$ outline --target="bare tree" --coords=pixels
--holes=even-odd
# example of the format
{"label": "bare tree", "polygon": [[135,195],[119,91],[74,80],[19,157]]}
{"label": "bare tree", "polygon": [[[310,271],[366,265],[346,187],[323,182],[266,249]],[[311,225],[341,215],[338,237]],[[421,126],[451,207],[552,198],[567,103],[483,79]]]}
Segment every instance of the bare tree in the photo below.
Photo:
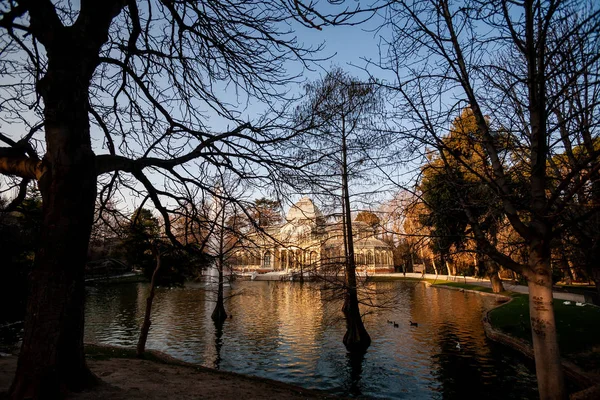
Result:
{"label": "bare tree", "polygon": [[[597,261],[600,257],[600,213],[594,211],[600,206],[600,169],[588,160],[589,155],[599,151],[600,147],[599,129],[600,86],[598,82],[600,75],[600,61],[597,55],[600,50],[600,43],[592,38],[583,36],[592,23],[575,16],[567,23],[557,26],[553,33],[555,39],[564,37],[564,44],[558,51],[560,63],[554,66],[555,60],[550,60],[551,64],[560,71],[555,80],[548,83],[552,97],[560,96],[561,101],[553,103],[548,116],[555,120],[560,136],[559,142],[564,148],[563,152],[555,155],[550,159],[549,178],[552,185],[560,185],[565,173],[573,171],[573,181],[576,193],[571,203],[566,208],[565,217],[567,221],[562,239],[557,241],[560,251],[570,258],[571,262],[581,266],[596,285],[597,297],[596,301],[600,304],[600,266]],[[581,22],[586,29],[574,30],[570,27]],[[567,275],[571,269],[567,264],[564,268]],[[577,132],[577,140],[573,140],[573,132]],[[582,68],[583,64],[589,67]],[[566,93],[560,93],[566,89]]]}
{"label": "bare tree", "polygon": [[[170,264],[171,269],[182,261],[180,258],[171,258],[170,261],[168,256],[179,252],[188,257],[192,256],[196,256],[195,263],[202,263],[207,257],[203,254],[208,239],[199,242],[195,241],[193,245],[184,246],[183,249],[177,247],[164,235],[160,235],[160,231],[164,231],[164,222],[160,227],[158,221],[149,210],[142,208],[143,204],[133,213],[128,234],[135,236],[134,240],[143,242],[143,249],[138,244],[136,257],[140,257],[140,253],[144,253],[146,248],[150,250],[154,267],[150,276],[150,286],[145,308],[144,317],[140,330],[140,334],[136,348],[136,356],[142,359],[145,355],[146,344],[152,322],[151,316],[155,295],[155,290],[159,282],[161,273],[163,273],[165,264]],[[198,226],[198,221],[192,218],[186,218],[186,222],[193,227]],[[182,239],[189,241],[189,237],[187,236]],[[185,212],[190,210],[184,207]],[[201,260],[198,255],[204,256]],[[190,213],[184,212],[188,217]],[[176,266],[181,268],[181,264]]]}
{"label": "bare tree", "polygon": [[296,119],[306,123],[306,132],[295,142],[300,155],[314,161],[319,171],[309,179],[312,188],[319,187],[326,192],[335,193],[341,205],[341,216],[343,236],[346,293],[343,309],[346,319],[347,330],[343,342],[349,350],[363,351],[370,345],[371,339],[364,326],[360,315],[356,271],[356,260],[354,246],[354,232],[352,227],[350,179],[366,172],[371,156],[381,144],[375,134],[377,121],[381,116],[383,99],[374,82],[361,82],[338,68],[327,73],[323,79],[306,85],[306,100],[297,108]]}
{"label": "bare tree", "polygon": [[[552,300],[552,285],[550,259],[551,241],[566,228],[565,212],[580,190],[591,185],[600,165],[597,148],[583,151],[579,162],[555,175],[549,166],[554,155],[562,153],[566,143],[573,145],[587,140],[580,128],[571,129],[552,117],[552,110],[566,102],[573,90],[585,90],[587,107],[598,103],[597,86],[599,15],[598,5],[582,1],[549,1],[535,0],[515,1],[495,0],[490,2],[468,1],[458,4],[441,1],[398,1],[389,8],[387,26],[393,34],[387,38],[386,56],[380,65],[397,77],[392,85],[398,96],[397,108],[401,126],[397,137],[403,140],[404,149],[417,151],[427,146],[440,148],[443,133],[463,108],[471,107],[480,133],[476,139],[484,151],[489,167],[482,173],[469,169],[495,193],[504,214],[528,250],[526,259],[519,260],[501,251],[489,240],[467,202],[463,206],[480,247],[494,261],[523,275],[528,280],[532,331],[540,398],[567,398],[558,346]],[[562,56],[576,36],[588,55],[567,68],[570,59]],[[513,147],[507,152],[499,132],[509,132]],[[455,158],[468,170],[470,165],[454,151]],[[594,79],[583,82],[586,71],[593,71]],[[597,134],[597,114],[592,127],[592,137]],[[598,206],[589,208],[588,216],[598,212]]]}
{"label": "bare tree", "polygon": [[229,277],[233,274],[231,262],[234,255],[248,238],[247,232],[249,219],[248,214],[252,212],[246,203],[246,208],[240,207],[240,203],[245,197],[244,193],[245,189],[239,179],[233,178],[225,174],[221,174],[214,186],[218,188],[217,193],[205,209],[206,215],[205,219],[209,224],[206,228],[210,235],[207,239],[206,247],[207,253],[214,258],[217,274],[216,304],[211,317],[218,326],[222,325],[227,316],[224,303],[225,299],[224,293],[225,275],[229,270]]}
{"label": "bare tree", "polygon": [[146,305],[143,322],[140,330],[140,334],[136,348],[136,356],[142,358],[145,354],[145,348],[151,324],[151,315],[154,298],[157,279],[162,267],[162,262],[160,246],[157,240],[150,243],[153,257],[155,261],[155,267],[152,274],[150,284],[150,290],[147,298],[146,299]]}
{"label": "bare tree", "polygon": [[[36,256],[24,336],[16,376],[10,391],[12,398],[49,396],[90,386],[97,380],[86,366],[83,350],[84,266],[99,183],[108,187],[100,192],[102,203],[121,187],[148,194],[165,221],[167,235],[171,238],[168,207],[187,197],[191,186],[204,187],[202,177],[216,164],[250,178],[265,178],[270,170],[254,166],[268,161],[275,171],[280,161],[269,156],[274,144],[281,140],[272,117],[258,118],[251,124],[243,115],[244,106],[254,98],[271,105],[285,94],[285,85],[295,79],[283,68],[288,61],[299,60],[308,66],[315,50],[299,45],[290,25],[314,28],[347,22],[357,10],[344,8],[333,14],[319,11],[315,4],[297,0],[210,2],[156,0],[142,1],[22,1],[3,2],[0,8],[1,96],[3,129],[0,139],[7,147],[0,148],[0,173],[37,181],[43,198],[43,224],[40,248]],[[211,128],[207,122],[210,116],[230,126],[222,129]]]}

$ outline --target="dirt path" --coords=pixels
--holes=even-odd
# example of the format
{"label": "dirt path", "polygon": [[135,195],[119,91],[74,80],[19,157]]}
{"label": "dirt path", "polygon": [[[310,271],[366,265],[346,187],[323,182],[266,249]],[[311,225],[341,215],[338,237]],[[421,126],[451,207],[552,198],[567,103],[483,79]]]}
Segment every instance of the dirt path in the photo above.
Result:
{"label": "dirt path", "polygon": [[[174,365],[137,359],[113,358],[106,360],[89,360],[88,364],[93,372],[103,380],[103,384],[91,391],[73,394],[67,398],[84,400],[99,399],[129,400],[134,399],[257,399],[322,399],[335,397],[274,381],[207,369],[180,365]],[[0,358],[0,397],[8,390],[16,368],[16,356]]]}

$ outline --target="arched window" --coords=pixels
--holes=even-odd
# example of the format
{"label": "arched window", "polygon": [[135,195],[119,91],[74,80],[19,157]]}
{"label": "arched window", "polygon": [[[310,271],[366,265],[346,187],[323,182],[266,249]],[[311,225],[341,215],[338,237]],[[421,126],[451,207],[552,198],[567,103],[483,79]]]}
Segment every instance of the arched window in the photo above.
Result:
{"label": "arched window", "polygon": [[267,251],[264,255],[263,262],[263,267],[268,268],[272,267],[271,266],[271,253]]}
{"label": "arched window", "polygon": [[368,251],[367,256],[367,263],[368,265],[372,265],[373,263],[373,253],[372,251]]}
{"label": "arched window", "polygon": [[318,260],[317,259],[317,253],[315,251],[311,251],[310,254],[310,264],[312,265],[316,264]]}

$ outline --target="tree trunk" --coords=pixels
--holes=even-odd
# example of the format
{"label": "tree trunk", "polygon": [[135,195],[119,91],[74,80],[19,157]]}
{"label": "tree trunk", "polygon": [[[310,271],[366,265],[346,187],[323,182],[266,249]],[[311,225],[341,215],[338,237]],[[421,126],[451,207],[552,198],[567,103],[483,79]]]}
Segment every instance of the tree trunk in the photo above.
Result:
{"label": "tree trunk", "polygon": [[572,261],[568,261],[569,265],[570,272],[572,277],[574,281],[579,281],[580,279],[580,275],[577,269],[573,263]]}
{"label": "tree trunk", "polygon": [[148,297],[146,300],[146,306],[144,320],[141,329],[136,351],[137,357],[143,357],[145,352],[145,347],[151,324],[151,312],[155,293],[156,279],[162,265],[161,262],[161,256],[156,244],[152,244],[152,252],[155,258],[156,266],[151,277],[150,292]]}
{"label": "tree trunk", "polygon": [[502,280],[500,279],[498,271],[494,271],[490,276],[490,280],[492,288],[493,293],[500,293],[504,291],[505,289],[503,285]]}
{"label": "tree trunk", "polygon": [[224,303],[224,285],[223,272],[222,267],[219,267],[218,275],[218,279],[217,300],[215,307],[211,315],[211,319],[217,323],[221,323],[226,320],[228,315],[225,310]]}
{"label": "tree trunk", "polygon": [[70,390],[77,391],[92,385],[98,380],[86,366],[83,343],[84,323],[84,271],[93,217],[96,193],[96,175],[90,139],[88,113],[88,88],[90,76],[81,76],[82,61],[60,55],[58,63],[50,56],[46,76],[38,83],[38,89],[44,100],[45,131],[47,148],[44,160],[47,170],[38,182],[43,202],[42,211],[43,215],[40,244],[30,278],[30,289],[24,335],[16,375],[10,390],[10,397],[14,399],[47,397],[54,398]]}
{"label": "tree trunk", "polygon": [[487,261],[488,268],[487,268],[490,279],[491,284],[493,293],[502,293],[505,289],[503,285],[502,281],[499,275],[499,269],[497,264],[491,260]]}
{"label": "tree trunk", "polygon": [[457,275],[456,268],[456,267],[452,260],[447,256],[443,258],[445,259],[444,260],[446,265],[448,275],[455,276]]}
{"label": "tree trunk", "polygon": [[568,397],[565,385],[557,338],[555,318],[553,308],[552,284],[549,257],[543,257],[533,249],[530,253],[530,262],[534,273],[528,274],[529,304],[533,344],[539,393],[541,399],[567,399]]}
{"label": "tree trunk", "polygon": [[437,277],[438,274],[438,270],[435,262],[435,258],[432,254],[431,258],[432,266],[434,270],[434,272]]}
{"label": "tree trunk", "polygon": [[595,305],[600,305],[600,267],[595,267],[591,268],[591,272],[592,278],[595,284],[597,295],[595,299],[593,299]]}
{"label": "tree trunk", "polygon": [[345,276],[347,291],[342,311],[343,311],[345,316],[347,329],[343,339],[343,343],[350,352],[364,352],[370,345],[371,339],[364,325],[360,314],[357,290],[356,268],[354,256],[353,238],[348,181],[347,160],[347,152],[345,135],[342,135],[342,185],[345,241],[346,243]]}
{"label": "tree trunk", "polygon": [[215,324],[222,324],[227,318],[227,314],[224,305],[224,280],[223,273],[225,257],[224,250],[225,252],[225,216],[226,212],[225,205],[222,205],[221,216],[221,226],[219,232],[219,242],[218,265],[218,278],[217,301],[211,317]]}
{"label": "tree trunk", "polygon": [[563,246],[563,252],[560,258],[560,268],[562,269],[562,273],[565,284],[570,285],[572,284],[573,278],[569,264],[565,254],[565,250]]}

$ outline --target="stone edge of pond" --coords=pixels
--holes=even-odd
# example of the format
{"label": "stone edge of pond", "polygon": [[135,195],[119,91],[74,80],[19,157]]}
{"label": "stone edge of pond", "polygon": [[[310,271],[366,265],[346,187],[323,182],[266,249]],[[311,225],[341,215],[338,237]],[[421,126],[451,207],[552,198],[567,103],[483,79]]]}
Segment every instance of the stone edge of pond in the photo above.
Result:
{"label": "stone edge of pond", "polygon": [[[309,396],[310,398],[329,399],[347,399],[347,397],[341,397],[321,391],[313,389],[308,389],[295,385],[267,378],[257,376],[242,374],[234,372],[218,370],[197,364],[184,361],[157,350],[149,349],[145,351],[153,358],[119,357],[121,358],[142,359],[147,361],[163,363],[167,365],[171,365],[192,368],[196,370],[217,375],[228,376],[271,385],[283,390],[288,390],[302,396]],[[86,342],[85,345],[86,348],[93,348],[101,350],[114,350],[121,351],[126,350],[135,353],[135,349],[133,348]]]}
{"label": "stone edge of pond", "polygon": [[[527,342],[521,339],[514,337],[494,328],[491,323],[490,314],[492,311],[509,303],[515,299],[513,298],[496,294],[471,291],[477,293],[503,297],[508,299],[506,303],[499,304],[484,313],[482,320],[485,333],[489,339],[507,346],[523,354],[529,358],[534,360],[534,351],[532,346]],[[563,370],[567,378],[577,386],[580,390],[574,393],[570,397],[571,400],[576,400],[597,399],[600,395],[600,384],[597,378],[587,373],[575,364],[569,361],[563,359],[562,364]]]}
{"label": "stone edge of pond", "polygon": [[[507,301],[496,305],[484,313],[482,320],[485,333],[489,339],[507,346],[523,354],[531,359],[534,359],[534,352],[532,346],[525,341],[502,332],[491,325],[489,314],[495,309],[511,302],[515,298],[505,295],[466,289],[438,284],[434,285],[426,281],[420,281],[428,287],[441,288],[463,292],[467,292],[487,296],[491,296],[506,299]],[[596,399],[600,398],[600,384],[597,377],[589,374],[584,371],[575,364],[566,360],[562,361],[563,370],[567,378],[578,386],[581,390],[572,394],[570,400],[579,400]]]}
{"label": "stone edge of pond", "polygon": [[[513,299],[508,296],[501,294],[486,292],[478,290],[466,289],[461,287],[449,286],[442,284],[444,283],[439,283],[433,284],[427,281],[419,281],[427,286],[427,287],[440,288],[458,291],[461,292],[475,293],[476,294],[503,298],[508,300],[497,306],[503,305]],[[495,308],[498,306],[494,307]]]}

